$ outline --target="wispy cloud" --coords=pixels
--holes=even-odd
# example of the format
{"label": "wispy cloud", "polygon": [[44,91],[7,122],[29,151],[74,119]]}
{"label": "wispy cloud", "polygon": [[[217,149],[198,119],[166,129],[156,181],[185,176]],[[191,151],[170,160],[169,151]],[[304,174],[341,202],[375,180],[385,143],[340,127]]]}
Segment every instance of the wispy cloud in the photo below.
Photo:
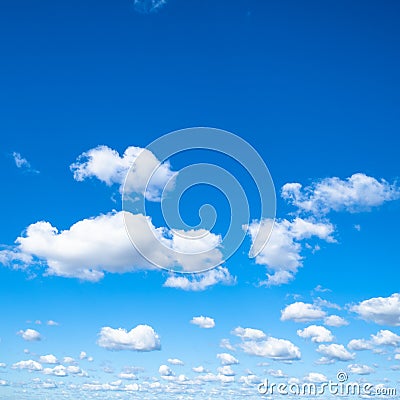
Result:
{"label": "wispy cloud", "polygon": [[133,3],[136,11],[147,14],[148,13],[152,13],[157,11],[167,3],[167,1],[165,0],[133,0]]}
{"label": "wispy cloud", "polygon": [[34,174],[38,174],[39,172],[40,171],[33,169],[30,163],[30,162],[19,153],[17,152],[13,152],[12,155],[13,158],[16,166],[20,169]]}

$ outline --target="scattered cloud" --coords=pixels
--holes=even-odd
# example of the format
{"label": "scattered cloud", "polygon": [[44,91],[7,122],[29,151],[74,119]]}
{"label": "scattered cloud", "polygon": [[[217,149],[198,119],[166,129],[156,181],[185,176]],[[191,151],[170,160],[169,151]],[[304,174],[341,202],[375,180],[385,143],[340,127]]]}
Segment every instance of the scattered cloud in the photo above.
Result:
{"label": "scattered cloud", "polygon": [[400,336],[389,330],[381,330],[375,335],[371,335],[371,339],[372,341],[375,345],[398,346],[400,345]]}
{"label": "scattered cloud", "polygon": [[351,353],[342,345],[338,344],[334,344],[326,345],[322,344],[318,346],[317,351],[323,355],[325,357],[328,362],[341,361],[346,361],[353,360],[355,356],[356,355]]}
{"label": "scattered cloud", "polygon": [[357,173],[344,180],[336,177],[325,178],[308,186],[303,188],[300,183],[287,183],[282,188],[282,197],[287,200],[301,211],[319,215],[327,214],[331,211],[340,211],[357,212],[370,210],[373,207],[379,206],[388,201],[395,200],[400,198],[400,192],[399,187],[395,184],[390,184],[383,179],[379,180],[361,173]]}
{"label": "scattered cloud", "polygon": [[39,361],[43,364],[57,364],[58,362],[57,358],[53,355],[52,354],[48,354],[48,355],[41,356],[39,357]]}
{"label": "scattered cloud", "polygon": [[283,310],[281,312],[281,320],[284,321],[292,320],[296,322],[308,322],[321,319],[325,317],[326,313],[317,306],[313,304],[301,302],[296,302],[289,305]]}
{"label": "scattered cloud", "polygon": [[145,325],[139,325],[129,331],[121,328],[115,329],[108,327],[103,327],[99,334],[99,338],[97,342],[98,345],[108,350],[129,350],[142,352],[147,351],[160,350],[161,346],[159,337],[152,327]]}
{"label": "scattered cloud", "polygon": [[267,337],[265,333],[261,330],[252,328],[248,328],[236,327],[231,333],[236,336],[242,338],[240,339],[259,340],[264,339]]}
{"label": "scattered cloud", "polygon": [[395,293],[388,297],[381,297],[371,298],[351,307],[350,310],[358,314],[363,320],[370,321],[383,325],[400,326],[400,293]]}
{"label": "scattered cloud", "polygon": [[184,362],[182,360],[175,358],[170,358],[167,360],[169,364],[174,365],[184,365]]}
{"label": "scattered cloud", "polygon": [[300,349],[288,340],[275,338],[273,337],[268,337],[267,339],[261,340],[252,340],[244,341],[240,346],[244,351],[246,353],[252,355],[269,358],[276,360],[296,360],[301,358],[301,354]]}
{"label": "scattered cloud", "polygon": [[25,369],[31,371],[42,371],[43,369],[42,365],[36,361],[32,360],[23,360],[25,361],[20,361],[16,363],[13,364],[12,368],[17,369]]}
{"label": "scattered cloud", "polygon": [[348,366],[348,371],[355,374],[360,375],[368,375],[374,372],[374,369],[371,367],[367,365],[361,364],[351,364],[349,365]]}
{"label": "scattered cloud", "polygon": [[363,339],[351,339],[347,346],[350,350],[357,351],[369,350],[373,349],[373,345],[370,341]]}
{"label": "scattered cloud", "polygon": [[337,315],[329,315],[331,316],[327,316],[324,320],[324,323],[329,326],[336,327],[340,327],[349,325],[349,323],[343,318]]}
{"label": "scattered cloud", "polygon": [[239,362],[235,357],[228,353],[219,353],[221,354],[217,354],[217,357],[220,361],[222,365],[231,365],[238,364]]}
{"label": "scattered cloud", "polygon": [[209,317],[200,316],[198,317],[193,317],[190,323],[198,326],[201,328],[209,329],[215,327],[215,323],[214,319]]}
{"label": "scattered cloud", "polygon": [[152,13],[157,11],[164,6],[167,2],[167,0],[133,0],[133,2],[134,6],[137,11],[145,14]]}
{"label": "scattered cloud", "polygon": [[[258,247],[254,240],[262,240],[271,233],[269,239],[263,250],[255,257],[256,264],[265,265],[272,274],[267,274],[267,281],[260,283],[268,286],[284,284],[292,280],[302,264],[303,257],[301,256],[302,246],[301,241],[315,237],[330,242],[335,241],[332,235],[334,231],[333,225],[328,222],[317,222],[310,219],[303,219],[298,217],[291,221],[284,219],[275,221],[267,219],[260,222],[253,222],[248,227],[248,231],[252,241],[252,246]],[[273,225],[273,230],[271,231],[271,225]]]}
{"label": "scattered cloud", "polygon": [[328,380],[328,378],[323,374],[315,372],[310,372],[310,373],[306,375],[303,379],[305,382],[316,383],[320,383],[327,382]]}
{"label": "scattered cloud", "polygon": [[162,376],[173,376],[174,374],[172,370],[166,365],[161,365],[159,368],[159,374]]}
{"label": "scattered cloud", "polygon": [[41,338],[41,334],[37,331],[33,329],[27,329],[24,331],[25,330],[20,330],[17,334],[21,336],[24,340],[33,342],[34,341],[39,341],[43,338]]}
{"label": "scattered cloud", "polygon": [[307,339],[311,339],[311,341],[316,343],[331,342],[333,341],[333,336],[330,330],[329,330],[322,326],[312,325],[311,325],[301,330],[297,330],[297,335],[303,338]]}
{"label": "scattered cloud", "polygon": [[21,156],[21,154],[17,152],[13,152],[12,155],[13,158],[16,166],[20,169],[30,173],[37,174],[40,172],[36,170],[31,167],[31,165],[27,159]]}

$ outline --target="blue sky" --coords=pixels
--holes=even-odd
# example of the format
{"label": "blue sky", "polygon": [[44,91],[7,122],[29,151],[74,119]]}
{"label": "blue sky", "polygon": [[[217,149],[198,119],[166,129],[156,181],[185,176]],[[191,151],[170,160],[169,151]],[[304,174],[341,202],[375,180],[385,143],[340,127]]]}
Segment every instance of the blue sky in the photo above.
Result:
{"label": "blue sky", "polygon": [[[2,202],[0,241],[2,323],[0,330],[0,397],[5,399],[90,398],[257,398],[257,386],[264,378],[277,382],[316,382],[335,378],[338,370],[346,371],[352,381],[362,380],[398,388],[400,363],[400,302],[397,248],[400,217],[399,151],[399,3],[393,2],[197,1],[172,0],[152,2],[74,0],[67,2],[2,2],[0,15],[1,53],[0,77]],[[267,164],[276,188],[277,219],[271,239],[258,259],[248,258],[252,238],[248,234],[238,251],[218,268],[199,275],[174,275],[141,262],[128,239],[122,223],[120,186],[127,170],[119,167],[133,160],[123,153],[132,146],[143,148],[166,133],[194,126],[210,126],[235,133],[253,146]],[[176,172],[195,162],[215,162],[239,178],[257,215],[257,194],[238,165],[203,151],[170,159],[170,169]],[[225,200],[209,188],[199,187],[182,200],[182,215],[191,220],[204,200],[216,206],[222,230],[228,218]],[[159,203],[149,201],[156,226],[163,226],[156,209]]]}

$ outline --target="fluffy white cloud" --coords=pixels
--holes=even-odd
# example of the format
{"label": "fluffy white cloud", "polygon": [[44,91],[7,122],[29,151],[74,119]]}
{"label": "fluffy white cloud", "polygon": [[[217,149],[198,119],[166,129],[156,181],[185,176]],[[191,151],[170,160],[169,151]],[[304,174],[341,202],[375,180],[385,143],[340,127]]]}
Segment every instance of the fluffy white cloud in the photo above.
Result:
{"label": "fluffy white cloud", "polygon": [[348,343],[347,347],[351,350],[357,351],[370,350],[374,347],[373,346],[371,342],[364,339],[353,339]]}
{"label": "fluffy white cloud", "polygon": [[67,356],[63,358],[63,363],[66,364],[73,364],[75,362],[74,358]]}
{"label": "fluffy white cloud", "polygon": [[198,373],[205,373],[206,371],[206,370],[203,366],[199,365],[201,366],[195,367],[192,368],[193,372]]}
{"label": "fluffy white cloud", "polygon": [[230,351],[235,351],[235,347],[230,343],[230,340],[225,338],[226,339],[221,339],[220,343],[220,347]]}
{"label": "fluffy white cloud", "polygon": [[400,345],[400,336],[396,334],[389,330],[381,330],[375,335],[371,335],[372,342],[377,345],[383,345],[396,346]]}
{"label": "fluffy white cloud", "polygon": [[329,330],[322,326],[312,325],[311,325],[301,330],[297,330],[297,335],[303,338],[310,339],[314,342],[318,343],[329,342],[333,341],[333,336],[330,330]]}
{"label": "fluffy white cloud", "polygon": [[367,365],[359,364],[349,364],[348,367],[349,372],[359,375],[367,375],[375,371],[374,370],[374,369]]}
{"label": "fluffy white cloud", "polygon": [[121,328],[115,329],[108,327],[103,327],[99,334],[99,338],[97,342],[99,346],[107,349],[108,350],[122,350],[145,351],[161,350],[161,346],[159,337],[152,327],[145,325],[139,325],[129,331]]}
{"label": "fluffy white cloud", "polygon": [[320,383],[327,382],[328,380],[328,378],[323,374],[315,372],[310,372],[310,373],[306,375],[303,379],[304,379],[304,381],[312,383]]}
{"label": "fluffy white cloud", "polygon": [[280,369],[276,370],[270,369],[268,370],[268,374],[276,378],[284,378],[288,376]]}
{"label": "fluffy white cloud", "polygon": [[325,312],[315,305],[313,304],[301,302],[296,302],[289,305],[283,310],[281,312],[281,320],[283,321],[292,320],[296,322],[307,322],[324,318],[326,314]]}
{"label": "fluffy white cloud", "polygon": [[238,364],[239,362],[235,357],[228,353],[219,353],[221,354],[217,354],[217,357],[220,361],[222,365],[231,365]]}
{"label": "fluffy white cloud", "polygon": [[349,352],[346,349],[343,345],[335,344],[326,345],[322,344],[323,345],[319,345],[317,351],[325,356],[328,360],[335,361],[348,361],[354,359],[355,355]]}
{"label": "fluffy white cloud", "polygon": [[24,331],[25,330],[20,330],[17,334],[21,336],[24,340],[29,341],[40,341],[41,339],[41,334],[37,331],[33,329],[27,329]]}
{"label": "fluffy white cloud", "polygon": [[[47,266],[46,274],[68,277],[75,277],[83,280],[98,281],[103,277],[105,272],[114,273],[122,273],[140,269],[150,269],[155,268],[138,253],[130,241],[126,232],[124,222],[124,212],[113,212],[108,214],[82,220],[76,223],[66,230],[60,232],[48,222],[36,222],[28,227],[24,236],[17,238],[15,251],[5,250],[0,252],[0,262],[10,264],[16,260],[20,264],[24,262],[31,265],[33,257],[38,264],[42,265],[44,261]],[[176,239],[178,233],[162,228],[155,228],[149,217],[125,213],[125,217],[129,219],[130,228],[136,231],[141,248],[150,248],[152,252],[152,258],[157,264],[166,268],[180,266],[185,271],[189,272],[200,268],[218,264],[222,259],[222,253],[216,248],[204,253],[183,254],[177,253],[177,247],[183,246],[180,240]],[[191,281],[185,277],[171,277],[164,285],[171,287],[181,287],[187,290],[201,290],[219,282],[229,282],[231,278],[228,271],[222,267],[199,275]],[[201,239],[189,241],[196,247],[214,244],[219,240],[216,235],[210,233]]]}
{"label": "fluffy white cloud", "polygon": [[68,375],[66,367],[62,365],[58,365],[53,368],[45,368],[43,371],[44,374],[48,375],[52,375],[62,377],[64,377]]}
{"label": "fluffy white cloud", "polygon": [[193,317],[191,321],[189,322],[200,327],[201,328],[209,329],[215,327],[215,323],[214,319],[209,317],[200,316],[198,317]]}
{"label": "fluffy white cloud", "polygon": [[124,372],[122,372],[117,376],[121,379],[132,380],[136,380],[138,379],[136,375],[132,373]]}
{"label": "fluffy white cloud", "polygon": [[218,373],[225,376],[235,376],[236,374],[233,370],[230,365],[226,365],[218,368]]}
{"label": "fluffy white cloud", "polygon": [[212,286],[218,284],[232,285],[236,280],[230,274],[227,268],[223,267],[218,267],[202,273],[194,274],[191,276],[185,276],[173,274],[174,275],[169,276],[164,284],[164,287],[176,288],[181,289],[187,291],[203,291]]}
{"label": "fluffy white cloud", "polygon": [[[159,201],[163,190],[175,174],[170,168],[169,162],[161,164],[149,150],[131,146],[126,149],[122,157],[114,150],[106,146],[98,146],[80,155],[75,163],[69,166],[74,175],[74,179],[78,181],[82,181],[93,176],[108,185],[119,184],[121,193],[125,182],[125,192],[143,194],[148,200],[155,201]],[[128,171],[136,160],[135,168],[127,175]],[[173,188],[173,185],[168,185],[168,188]]]}
{"label": "fluffy white cloud", "polygon": [[174,374],[172,370],[166,365],[161,365],[159,368],[159,374],[162,376],[173,376]]}
{"label": "fluffy white cloud", "polygon": [[400,326],[400,293],[395,293],[388,297],[378,297],[365,300],[351,307],[351,311],[356,312],[363,320],[372,321],[378,324],[385,325]]}
{"label": "fluffy white cloud", "polygon": [[43,364],[57,364],[58,362],[57,358],[53,355],[51,354],[47,354],[49,355],[40,356],[39,361]]}
{"label": "fluffy white cloud", "polygon": [[243,339],[258,340],[264,339],[266,338],[266,334],[261,330],[252,328],[248,328],[236,327],[231,333],[234,335],[239,337]]}
{"label": "fluffy white cloud", "polygon": [[[298,217],[291,221],[285,219],[274,221],[267,219],[257,222],[252,222],[248,227],[248,231],[252,240],[252,246],[257,248],[262,247],[254,241],[265,241],[269,234],[271,232],[268,242],[260,253],[255,258],[256,264],[265,265],[272,274],[267,274],[268,280],[262,284],[271,285],[278,285],[286,283],[293,279],[299,267],[303,266],[301,253],[302,247],[301,241],[315,237],[330,242],[334,242],[332,235],[334,228],[332,224],[328,222],[318,222],[311,220],[306,220]],[[271,225],[273,225],[272,233],[271,230]]]}
{"label": "fluffy white cloud", "polygon": [[182,360],[175,358],[170,358],[167,360],[169,364],[174,365],[184,365],[184,362]]}
{"label": "fluffy white cloud", "polygon": [[25,360],[13,364],[13,368],[16,369],[26,369],[30,371],[42,371],[43,369],[42,365],[36,361],[32,360]]}
{"label": "fluffy white cloud", "polygon": [[316,214],[326,214],[332,210],[337,211],[345,210],[351,212],[363,211],[382,204],[387,201],[398,199],[400,196],[400,189],[394,184],[390,184],[384,180],[379,180],[361,173],[357,173],[344,180],[334,177],[324,179],[304,188],[300,183],[287,183],[282,188],[282,197],[290,202],[302,211],[309,212]]}
{"label": "fluffy white cloud", "polygon": [[58,326],[59,324],[59,323],[53,320],[49,320],[45,323],[49,326]]}
{"label": "fluffy white cloud", "polygon": [[337,315],[331,315],[329,316],[328,316],[324,319],[324,323],[329,326],[338,327],[340,327],[345,326],[349,324],[345,319]]}
{"label": "fluffy white cloud", "polygon": [[244,341],[240,346],[247,354],[270,358],[276,360],[295,360],[301,358],[301,353],[298,347],[288,340],[275,338],[273,337],[268,337],[267,339],[254,341],[255,340]]}

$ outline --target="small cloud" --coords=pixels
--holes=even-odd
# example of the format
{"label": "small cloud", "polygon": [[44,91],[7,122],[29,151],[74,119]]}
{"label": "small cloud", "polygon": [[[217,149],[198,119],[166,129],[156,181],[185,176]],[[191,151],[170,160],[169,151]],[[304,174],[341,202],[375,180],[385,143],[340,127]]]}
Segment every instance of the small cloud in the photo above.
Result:
{"label": "small cloud", "polygon": [[31,165],[27,159],[21,156],[21,154],[17,152],[13,152],[12,154],[16,167],[27,172],[38,174],[39,172],[31,167]]}
{"label": "small cloud", "polygon": [[31,329],[26,329],[25,331],[21,330],[16,334],[20,335],[24,340],[29,341],[39,341],[41,340],[41,336],[39,332],[35,330]]}
{"label": "small cloud", "polygon": [[198,327],[208,329],[216,327],[215,326],[215,322],[214,319],[209,317],[200,316],[198,317],[193,317],[193,318],[190,322],[195,325],[200,326]]}
{"label": "small cloud", "polygon": [[58,326],[59,324],[58,322],[51,320],[49,320],[45,323],[49,326]]}
{"label": "small cloud", "polygon": [[355,224],[354,227],[355,230],[360,231],[361,230],[361,226],[359,224]]}
{"label": "small cloud", "polygon": [[133,3],[135,10],[141,13],[146,14],[156,12],[165,5],[167,1],[165,0],[133,0]]}

